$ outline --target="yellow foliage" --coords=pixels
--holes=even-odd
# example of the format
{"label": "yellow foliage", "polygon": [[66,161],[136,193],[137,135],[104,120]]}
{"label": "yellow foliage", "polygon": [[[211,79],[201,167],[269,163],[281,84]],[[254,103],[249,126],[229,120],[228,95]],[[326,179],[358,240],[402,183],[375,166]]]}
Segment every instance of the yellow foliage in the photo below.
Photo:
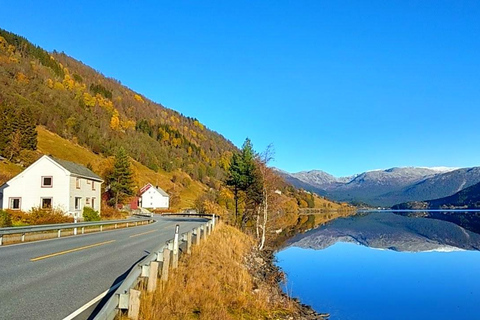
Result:
{"label": "yellow foliage", "polygon": [[97,94],[96,97],[97,103],[98,101],[99,106],[104,108],[111,113],[113,113],[117,112],[117,114],[119,113],[115,109],[112,101],[106,98],[105,98],[99,94]]}
{"label": "yellow foliage", "polygon": [[173,115],[170,117],[170,121],[173,123],[179,123],[180,121],[181,120],[177,117]]}
{"label": "yellow foliage", "polygon": [[110,128],[113,130],[119,130],[120,128],[120,120],[118,114],[113,114],[115,115],[112,115],[110,123]]}
{"label": "yellow foliage", "polygon": [[47,86],[51,89],[53,89],[54,85],[54,83],[52,79],[47,79]]}
{"label": "yellow foliage", "polygon": [[66,73],[63,81],[63,85],[69,90],[73,90],[75,87],[75,83],[74,79],[73,79],[67,74]]}
{"label": "yellow foliage", "polygon": [[10,58],[2,55],[0,55],[0,64],[8,64],[12,62]]}
{"label": "yellow foliage", "polygon": [[134,95],[134,99],[142,103],[144,103],[144,101],[142,97],[140,95],[136,94]]}
{"label": "yellow foliage", "polygon": [[194,123],[194,125],[202,130],[204,130],[204,125],[202,124],[197,120],[195,120]]}
{"label": "yellow foliage", "polygon": [[120,125],[123,130],[134,129],[136,124],[136,122],[132,120],[128,120],[128,119],[124,121],[121,121]]}
{"label": "yellow foliage", "polygon": [[16,75],[16,81],[20,83],[28,84],[29,82],[29,80],[26,75],[21,72],[18,72]]}
{"label": "yellow foliage", "polygon": [[7,50],[7,52],[11,55],[13,55],[15,52],[15,48],[16,50],[15,46],[11,45],[8,45]]}
{"label": "yellow foliage", "polygon": [[63,84],[57,81],[55,81],[54,85],[54,89],[59,90],[65,90],[65,88]]}
{"label": "yellow foliage", "polygon": [[300,199],[299,203],[299,207],[302,208],[308,208],[308,204],[304,199]]}
{"label": "yellow foliage", "polygon": [[90,107],[94,107],[96,104],[96,98],[92,96],[87,92],[86,91],[83,95],[83,99],[86,106]]}

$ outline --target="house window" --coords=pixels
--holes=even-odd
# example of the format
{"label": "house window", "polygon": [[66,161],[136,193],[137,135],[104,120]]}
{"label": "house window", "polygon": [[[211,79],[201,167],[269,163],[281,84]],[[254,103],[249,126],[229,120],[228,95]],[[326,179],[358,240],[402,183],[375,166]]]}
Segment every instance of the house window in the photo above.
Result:
{"label": "house window", "polygon": [[51,209],[52,207],[52,198],[41,198],[41,208],[44,209]]}
{"label": "house window", "polygon": [[95,198],[92,198],[91,203],[92,210],[93,209],[95,209]]}
{"label": "house window", "polygon": [[75,210],[80,210],[81,204],[81,197],[75,197]]}
{"label": "house window", "polygon": [[51,176],[42,176],[41,179],[41,187],[44,188],[51,188],[53,185],[53,177]]}
{"label": "house window", "polygon": [[21,198],[10,198],[9,201],[9,209],[16,210],[20,210],[21,206]]}
{"label": "house window", "polygon": [[95,190],[95,181],[92,181],[92,190]]}
{"label": "house window", "polygon": [[76,178],[76,188],[79,189],[81,188],[80,179],[81,178]]}
{"label": "house window", "polygon": [[86,200],[86,205],[89,206],[90,204],[90,198],[87,197]]}

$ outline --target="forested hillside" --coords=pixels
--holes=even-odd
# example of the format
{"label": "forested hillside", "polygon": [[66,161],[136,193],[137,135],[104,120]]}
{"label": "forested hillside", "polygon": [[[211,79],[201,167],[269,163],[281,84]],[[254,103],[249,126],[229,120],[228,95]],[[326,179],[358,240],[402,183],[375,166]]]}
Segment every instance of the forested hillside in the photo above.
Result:
{"label": "forested hillside", "polygon": [[[63,53],[49,53],[29,42],[24,38],[0,29],[0,155],[5,159],[0,162],[0,185],[5,182],[44,154],[50,154],[58,158],[80,163],[90,168],[105,179],[104,189],[112,191],[113,185],[109,183],[115,155],[120,150],[132,158],[133,189],[126,194],[125,202],[146,183],[158,184],[170,194],[171,209],[176,210],[195,207],[198,211],[228,215],[236,223],[248,228],[262,228],[264,235],[283,226],[297,222],[299,208],[319,208],[323,210],[346,210],[346,206],[326,200],[306,191],[297,189],[286,183],[270,170],[250,143],[250,159],[240,161],[241,153],[245,154],[245,147],[241,151],[221,135],[208,129],[196,119],[187,117],[152,101]],[[238,180],[231,178],[237,167]],[[259,218],[262,209],[263,225],[259,226]]]}
{"label": "forested hillside", "polygon": [[18,110],[27,109],[33,116],[38,125],[42,125],[52,132],[87,147],[97,154],[112,155],[119,146],[123,146],[131,157],[155,171],[159,169],[170,171],[180,168],[194,179],[209,183],[210,179],[223,179],[228,160],[236,149],[232,143],[217,133],[205,128],[198,120],[184,116],[173,110],[166,108],[123,86],[117,81],[106,77],[78,61],[62,53],[55,52],[51,54],[32,44],[24,38],[0,29],[0,105],[13,107]]}

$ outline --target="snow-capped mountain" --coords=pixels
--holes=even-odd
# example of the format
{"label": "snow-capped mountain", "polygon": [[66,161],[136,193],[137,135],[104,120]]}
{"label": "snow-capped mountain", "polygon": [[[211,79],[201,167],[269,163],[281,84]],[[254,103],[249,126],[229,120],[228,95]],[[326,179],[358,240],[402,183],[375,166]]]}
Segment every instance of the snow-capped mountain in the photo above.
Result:
{"label": "snow-capped mountain", "polygon": [[464,188],[480,182],[480,167],[469,168],[429,167],[397,167],[388,169],[368,171],[348,177],[337,178],[323,171],[318,170],[306,171],[291,174],[282,172],[286,180],[296,186],[331,198],[338,201],[359,202],[377,206],[390,206],[403,202],[435,199],[451,195]]}

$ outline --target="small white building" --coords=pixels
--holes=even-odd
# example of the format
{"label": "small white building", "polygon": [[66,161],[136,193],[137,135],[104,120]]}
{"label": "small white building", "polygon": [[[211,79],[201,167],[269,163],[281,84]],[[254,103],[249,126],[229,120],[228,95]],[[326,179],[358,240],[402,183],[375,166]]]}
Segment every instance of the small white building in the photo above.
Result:
{"label": "small white building", "polygon": [[146,184],[140,191],[140,196],[139,203],[140,207],[151,209],[169,209],[169,195],[163,190],[157,186],[156,188],[151,184]]}
{"label": "small white building", "polygon": [[0,187],[0,203],[1,209],[6,209],[28,211],[35,207],[44,208],[53,208],[61,210],[67,214],[74,215],[81,217],[85,206],[90,207],[99,212],[101,209],[101,185],[103,181],[100,177],[84,166],[71,162],[44,155],[22,172],[10,180]]}

